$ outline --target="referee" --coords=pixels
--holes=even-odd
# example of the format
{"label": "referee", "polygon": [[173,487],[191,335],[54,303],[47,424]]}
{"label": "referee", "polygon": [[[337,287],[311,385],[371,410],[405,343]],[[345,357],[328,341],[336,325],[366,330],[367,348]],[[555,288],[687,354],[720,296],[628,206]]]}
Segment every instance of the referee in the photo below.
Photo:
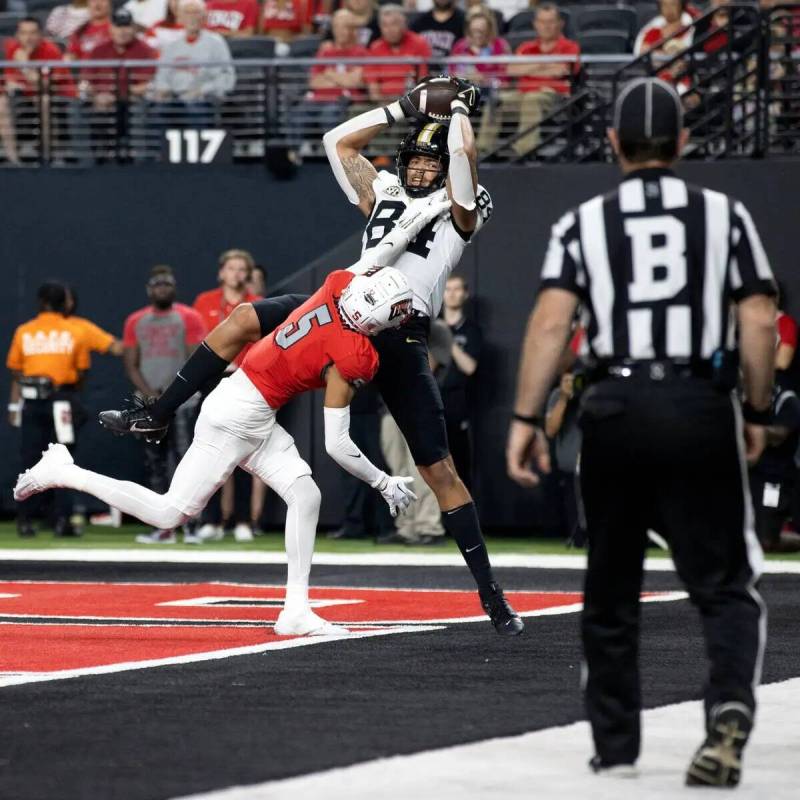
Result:
{"label": "referee", "polygon": [[[582,629],[586,665],[585,697],[596,753],[589,765],[596,771],[633,772],[640,748],[640,692],[638,664],[639,600],[648,527],[667,537],[678,573],[700,613],[711,667],[705,688],[706,738],[689,765],[686,782],[695,785],[734,786],[739,782],[741,752],[752,726],[765,639],[765,606],[755,587],[763,557],[755,534],[745,460],[754,461],[763,448],[774,364],[775,287],[768,261],[750,215],[740,202],[718,193],[686,184],[669,170],[687,141],[678,95],[667,83],[647,77],[626,84],[618,97],[610,140],[625,176],[617,190],[589,200],[562,217],[554,227],[542,273],[541,290],[527,328],[507,452],[509,476],[526,485],[535,479],[527,463],[539,448],[539,416],[580,302],[589,316],[588,341],[596,366],[581,405],[581,482],[589,542]],[[724,348],[732,340],[730,306],[736,309],[744,404],[733,395],[738,373],[734,353]]]}

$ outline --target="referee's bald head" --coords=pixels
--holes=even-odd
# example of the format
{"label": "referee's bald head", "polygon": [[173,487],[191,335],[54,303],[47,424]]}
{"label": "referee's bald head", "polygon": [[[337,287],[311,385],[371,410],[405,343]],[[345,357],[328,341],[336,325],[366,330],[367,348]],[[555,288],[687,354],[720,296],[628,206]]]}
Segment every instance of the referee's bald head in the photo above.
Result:
{"label": "referee's bald head", "polygon": [[635,79],[625,84],[618,95],[614,110],[612,142],[620,158],[635,165],[651,162],[670,163],[677,159],[683,144],[683,114],[681,100],[676,90],[669,84],[658,78],[647,77]]}

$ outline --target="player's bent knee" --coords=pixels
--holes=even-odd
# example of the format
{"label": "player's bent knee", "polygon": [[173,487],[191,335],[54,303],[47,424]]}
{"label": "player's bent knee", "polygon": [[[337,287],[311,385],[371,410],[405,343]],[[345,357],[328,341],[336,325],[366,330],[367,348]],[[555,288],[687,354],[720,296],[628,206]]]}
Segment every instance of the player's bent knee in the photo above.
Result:
{"label": "player's bent knee", "polygon": [[442,490],[447,490],[453,488],[459,484],[460,480],[454,468],[447,458],[428,466],[419,466],[418,469],[423,478],[433,491]]}
{"label": "player's bent knee", "polygon": [[287,503],[295,502],[301,504],[304,509],[317,513],[321,505],[321,493],[316,483],[311,476],[306,475],[298,478],[292,485],[287,493],[286,499]]}

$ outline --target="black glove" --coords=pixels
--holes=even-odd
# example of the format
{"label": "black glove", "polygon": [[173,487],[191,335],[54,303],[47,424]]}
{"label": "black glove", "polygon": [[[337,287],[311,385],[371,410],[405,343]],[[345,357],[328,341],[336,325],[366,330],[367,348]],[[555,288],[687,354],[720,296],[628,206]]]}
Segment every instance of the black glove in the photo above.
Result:
{"label": "black glove", "polygon": [[465,106],[468,115],[472,115],[478,108],[480,104],[481,92],[478,86],[466,80],[454,76],[450,76],[450,80],[458,89],[454,103],[459,102]]}

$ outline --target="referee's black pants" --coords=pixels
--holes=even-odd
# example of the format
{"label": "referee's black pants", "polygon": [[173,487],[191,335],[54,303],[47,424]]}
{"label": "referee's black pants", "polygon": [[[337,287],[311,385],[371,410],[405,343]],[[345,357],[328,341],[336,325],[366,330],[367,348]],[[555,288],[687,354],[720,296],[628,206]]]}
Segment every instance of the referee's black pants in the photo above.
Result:
{"label": "referee's black pants", "polygon": [[587,391],[582,404],[581,486],[585,507],[589,544],[582,631],[587,670],[585,697],[597,754],[608,764],[633,763],[639,755],[641,699],[638,662],[639,606],[647,528],[654,528],[669,541],[676,569],[701,617],[710,670],[704,692],[706,715],[719,702],[736,700],[754,709],[754,685],[759,681],[766,626],[765,607],[755,588],[762,555],[755,536],[744,458],[740,450],[740,418],[730,396],[714,389],[708,381],[693,378],[658,381],[635,379],[601,381]]}

